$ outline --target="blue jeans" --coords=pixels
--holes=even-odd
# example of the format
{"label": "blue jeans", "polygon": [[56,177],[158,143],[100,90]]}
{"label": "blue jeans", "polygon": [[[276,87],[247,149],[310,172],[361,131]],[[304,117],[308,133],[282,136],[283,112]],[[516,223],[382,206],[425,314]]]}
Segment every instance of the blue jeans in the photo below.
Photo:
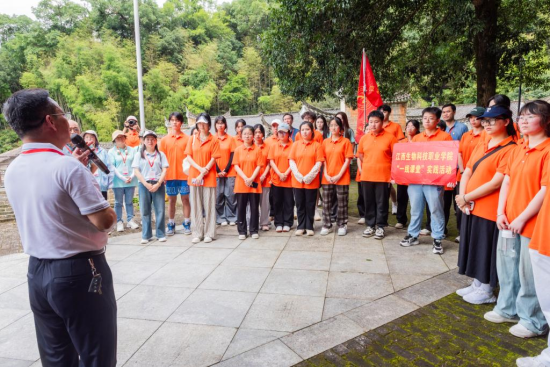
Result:
{"label": "blue jeans", "polygon": [[122,222],[122,214],[123,202],[126,208],[127,220],[128,223],[134,216],[133,199],[135,187],[123,187],[121,188],[113,188],[115,198],[115,202],[114,207],[116,214],[117,218],[117,222]]}
{"label": "blue jeans", "polygon": [[500,315],[508,318],[512,318],[518,316],[520,319],[519,323],[531,331],[539,335],[545,333],[548,328],[548,325],[540,306],[536,292],[532,266],[528,246],[531,239],[517,234],[514,239],[505,239],[500,234],[497,246],[497,261],[496,259],[497,270],[500,286],[500,291],[494,311]]}
{"label": "blue jeans", "polygon": [[[540,254],[537,250],[529,249],[530,256],[533,269],[536,291],[537,289],[537,295],[543,312],[547,320],[550,319],[550,294],[547,287],[550,281],[550,257]],[[539,362],[546,366],[550,366],[550,340],[547,348],[543,350],[537,358]]]}
{"label": "blue jeans", "polygon": [[444,238],[445,218],[443,207],[443,197],[444,187],[440,186],[422,185],[412,184],[408,186],[408,192],[411,208],[411,218],[408,230],[408,234],[414,237],[418,237],[421,229],[421,224],[424,211],[425,203],[427,203],[431,216],[431,234],[433,238],[440,240]]}
{"label": "blue jeans", "polygon": [[156,228],[156,237],[159,238],[165,237],[165,185],[163,185],[154,193],[149,192],[142,183],[138,183],[139,193],[140,212],[142,219],[142,238],[147,240],[153,237],[152,232],[151,216],[153,207],[155,212]]}

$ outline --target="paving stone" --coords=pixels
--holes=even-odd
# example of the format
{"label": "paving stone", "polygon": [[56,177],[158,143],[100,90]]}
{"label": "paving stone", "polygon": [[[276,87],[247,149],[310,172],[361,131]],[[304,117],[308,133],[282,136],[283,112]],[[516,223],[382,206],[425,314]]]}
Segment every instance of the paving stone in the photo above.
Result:
{"label": "paving stone", "polygon": [[9,309],[30,310],[28,287],[27,283],[24,283],[10,290],[0,294],[0,309]]}
{"label": "paving stone", "polygon": [[159,247],[150,246],[146,247],[135,253],[129,256],[125,261],[136,262],[168,262],[174,259],[186,250],[186,248],[178,247],[170,247],[166,245],[164,246],[157,246]]}
{"label": "paving stone", "polygon": [[37,345],[34,321],[32,314],[28,314],[6,327],[0,330],[0,358],[15,359],[32,361],[33,362],[40,358]]}
{"label": "paving stone", "polygon": [[334,253],[344,253],[348,252],[355,253],[364,253],[382,255],[384,254],[384,249],[381,242],[370,238],[356,237],[348,238],[348,235],[343,237],[336,237],[334,244]]}
{"label": "paving stone", "polygon": [[137,286],[134,284],[128,284],[114,283],[114,287],[115,295],[116,299],[118,300],[131,290]]}
{"label": "paving stone", "polygon": [[187,298],[170,317],[168,321],[173,322],[210,325],[232,327],[239,327],[256,296],[256,293],[235,292],[212,290],[203,290],[199,289],[194,291],[192,295]]}
{"label": "paving stone", "polygon": [[275,263],[281,251],[265,250],[247,250],[236,249],[222,262],[222,266],[256,267],[260,267],[271,268]]}
{"label": "paving stone", "polygon": [[5,266],[0,266],[0,277],[5,278],[24,279],[25,281],[28,271],[28,260],[24,260],[22,261],[18,261],[9,265]]}
{"label": "paving stone", "polygon": [[284,250],[291,251],[310,251],[331,252],[333,248],[333,239],[327,238],[321,238],[317,236],[309,237],[311,236],[292,236],[289,240]]}
{"label": "paving stone", "polygon": [[393,292],[390,276],[385,274],[348,273],[338,272],[330,272],[327,293],[327,297],[340,298],[365,299],[370,300],[382,297]]}
{"label": "paving stone", "polygon": [[1,294],[14,288],[26,282],[26,277],[24,278],[8,278],[0,277],[0,294]]}
{"label": "paving stone", "polygon": [[16,359],[0,358],[0,366],[5,367],[29,367],[33,365],[33,361],[28,361]]}
{"label": "paving stone", "polygon": [[[165,247],[167,246],[172,247],[189,248],[193,246],[192,240],[192,236],[188,235],[184,235],[180,232],[181,233],[176,232],[177,234],[173,236],[168,236],[166,242],[153,241],[148,244],[148,246],[155,247]],[[182,226],[178,226],[182,228]]]}
{"label": "paving stone", "polygon": [[433,278],[426,281],[402,290],[395,293],[396,296],[420,306],[424,306],[452,293],[457,289],[450,288],[449,283],[444,280],[436,278]]}
{"label": "paving stone", "polygon": [[345,313],[343,314],[359,325],[366,331],[376,328],[411,312],[419,307],[414,304],[406,301],[396,296],[390,295]]}
{"label": "paving stone", "polygon": [[231,267],[220,266],[198,287],[202,289],[227,290],[231,291],[252,292],[258,292],[262,286],[270,271],[269,268],[232,267]]}
{"label": "paving stone", "polygon": [[269,293],[293,295],[316,296],[324,297],[326,292],[328,277],[328,272],[324,271],[297,270],[291,269],[273,269],[266,280],[260,292],[263,293]]}
{"label": "paving stone", "polygon": [[209,243],[200,242],[192,247],[199,248],[203,247],[208,248],[219,248],[234,249],[238,247],[242,242],[242,240],[239,240],[237,234],[234,236],[225,236],[217,238],[213,241]]}
{"label": "paving stone", "polygon": [[325,301],[323,313],[323,320],[328,319],[348,311],[368,303],[375,300],[354,299],[338,298],[325,298]]}
{"label": "paving stone", "polygon": [[385,255],[366,253],[346,252],[339,253],[335,252],[332,256],[330,271],[333,272],[351,272],[370,273],[389,274],[389,271]]}
{"label": "paving stone", "polygon": [[192,293],[193,289],[188,288],[170,287],[155,286],[149,285],[138,285],[117,302],[119,317],[140,319],[145,320],[153,320],[164,321],[179,307],[188,296]]}
{"label": "paving stone", "polygon": [[111,261],[118,261],[123,260],[135,253],[139,251],[144,249],[144,246],[130,245],[122,245],[110,244],[107,245],[105,254],[106,258],[111,265]]}
{"label": "paving stone", "polygon": [[429,279],[433,277],[433,275],[419,275],[403,274],[399,274],[391,273],[391,277],[393,286],[395,291],[398,291],[402,289],[407,288],[411,286],[419,283]]}
{"label": "paving stone", "polygon": [[323,297],[315,297],[288,295],[260,294],[257,297],[243,322],[242,327],[249,329],[257,329],[281,331],[292,332],[308,326],[321,320],[324,300]]}
{"label": "paving stone", "polygon": [[130,359],[125,366],[163,366],[186,367],[199,367],[208,366],[220,361],[227,347],[231,341],[237,329],[214,326],[181,324],[165,322]]}
{"label": "paving stone", "polygon": [[328,271],[330,267],[331,258],[332,256],[330,252],[297,251],[288,251],[284,250],[280,255],[274,267],[276,269],[288,269],[311,270]]}
{"label": "paving stone", "polygon": [[117,321],[117,365],[121,366],[125,364],[130,357],[150,338],[157,329],[161,326],[162,322],[156,321],[132,319],[121,318],[119,317]]}
{"label": "paving stone", "polygon": [[113,237],[108,239],[108,244],[122,244],[129,245],[146,246],[140,244],[141,239],[143,234],[139,233],[132,233],[134,234],[130,234],[121,236]]}
{"label": "paving stone", "polygon": [[217,265],[211,264],[204,265],[200,264],[184,264],[175,262],[171,262],[146,279],[142,284],[150,285],[167,286],[174,287],[195,288],[201,284],[215,269]]}
{"label": "paving stone", "polygon": [[0,314],[0,329],[2,329],[15,322],[27,315],[32,311],[25,309],[1,309]]}
{"label": "paving stone", "polygon": [[160,262],[132,262],[125,260],[127,261],[122,261],[112,266],[111,268],[113,275],[113,279],[114,283],[133,284],[138,284],[167,264]]}
{"label": "paving stone", "polygon": [[173,260],[173,263],[190,264],[211,264],[218,265],[234,250],[230,249],[203,248],[191,248]]}
{"label": "paving stone", "polygon": [[218,367],[255,367],[259,366],[266,367],[283,367],[292,366],[301,361],[301,358],[279,340],[274,341],[244,353],[215,365]]}
{"label": "paving stone", "polygon": [[387,253],[386,256],[389,268],[392,274],[421,275],[437,275],[448,271],[449,270],[447,266],[440,256],[432,254],[432,258],[425,255],[412,255],[401,253],[402,254]]}
{"label": "paving stone", "polygon": [[243,241],[238,248],[241,249],[271,250],[282,251],[286,245],[289,237],[285,236],[286,237],[273,236],[275,237],[266,237],[264,232],[260,232],[260,240],[250,238],[250,237]]}
{"label": "paving stone", "polygon": [[287,332],[280,332],[268,330],[241,329],[236,334],[224,355],[223,360],[227,359],[265,344],[288,334]]}
{"label": "paving stone", "polygon": [[363,333],[363,329],[358,325],[345,316],[340,315],[308,327],[282,338],[281,341],[283,342],[301,357],[306,359],[359,335]]}

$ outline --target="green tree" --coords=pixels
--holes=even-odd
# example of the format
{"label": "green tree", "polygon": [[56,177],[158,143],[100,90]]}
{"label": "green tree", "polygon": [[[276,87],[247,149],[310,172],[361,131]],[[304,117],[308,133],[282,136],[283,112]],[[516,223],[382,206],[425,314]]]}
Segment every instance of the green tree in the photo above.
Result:
{"label": "green tree", "polygon": [[252,97],[252,93],[248,87],[247,79],[245,75],[241,74],[237,74],[229,78],[227,84],[223,88],[220,94],[220,100],[228,104],[228,105],[235,114],[239,114],[246,111],[246,107]]}

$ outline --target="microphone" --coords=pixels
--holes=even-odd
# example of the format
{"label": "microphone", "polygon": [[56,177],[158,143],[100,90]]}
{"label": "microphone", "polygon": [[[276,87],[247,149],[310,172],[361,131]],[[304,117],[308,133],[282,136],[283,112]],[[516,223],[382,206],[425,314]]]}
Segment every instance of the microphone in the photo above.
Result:
{"label": "microphone", "polygon": [[89,153],[88,158],[104,173],[109,175],[110,171],[100,158],[92,151],[81,136],[77,134],[71,134],[71,142],[82,151],[88,151]]}

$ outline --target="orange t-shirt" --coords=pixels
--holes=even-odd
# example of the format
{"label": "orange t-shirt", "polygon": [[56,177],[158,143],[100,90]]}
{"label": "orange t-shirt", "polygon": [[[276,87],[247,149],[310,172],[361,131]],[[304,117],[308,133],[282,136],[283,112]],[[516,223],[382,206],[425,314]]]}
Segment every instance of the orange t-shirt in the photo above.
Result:
{"label": "orange t-shirt", "polygon": [[236,143],[237,147],[238,147],[244,144],[244,142],[242,138],[237,135],[233,137],[235,138],[234,139]]}
{"label": "orange t-shirt", "polygon": [[388,123],[384,128],[385,131],[395,136],[398,141],[404,138],[405,138],[405,136],[399,124],[391,121],[388,121]]}
{"label": "orange t-shirt", "polygon": [[[299,141],[296,141],[292,146],[288,157],[295,162],[299,172],[304,176],[308,174],[313,168],[316,163],[324,161],[323,153],[321,144],[315,141],[308,141],[303,140]],[[317,176],[311,183],[307,184],[303,182],[299,183],[292,174],[292,187],[295,188],[314,189],[318,189],[320,185],[320,181]]]}
{"label": "orange t-shirt", "polygon": [[[227,166],[231,153],[233,153],[237,147],[236,140],[235,138],[227,134],[226,133],[223,137],[217,136],[219,143],[220,153],[221,157],[215,160],[220,170],[224,170]],[[232,164],[226,177],[234,177],[237,175]]]}
{"label": "orange t-shirt", "polygon": [[[271,146],[269,150],[268,157],[269,161],[273,161],[281,173],[286,172],[289,168],[289,154],[293,143],[291,139],[285,146],[279,142]],[[273,171],[271,178],[273,185],[279,187],[292,188],[292,181],[290,175],[285,181],[281,181],[279,176]]]}
{"label": "orange t-shirt", "polygon": [[550,223],[550,162],[547,162],[546,172],[541,181],[541,186],[546,186],[547,188],[546,194],[542,205],[539,211],[529,246],[529,248],[538,251],[541,255],[550,256],[550,241],[548,241],[549,230],[548,223]]}
{"label": "orange t-shirt", "polygon": [[[471,177],[467,184],[465,193],[468,194],[482,185],[488,182],[494,177],[495,173],[505,174],[509,154],[516,148],[516,145],[509,145],[488,157],[480,163]],[[495,222],[496,218],[500,190],[496,190],[491,193],[481,198],[476,199],[472,214],[485,219]],[[488,147],[491,137],[487,135],[484,141],[477,145],[469,159],[468,163],[466,167],[472,170],[474,165],[486,154],[499,147],[507,144],[514,140],[512,137],[508,137],[495,146],[489,149]]]}
{"label": "orange t-shirt", "polygon": [[[459,154],[463,155],[462,156],[463,166],[464,170],[470,158],[472,153],[475,148],[480,142],[485,141],[486,133],[483,129],[479,134],[475,135],[473,130],[471,130],[465,133],[464,133],[460,141],[459,146]],[[457,172],[457,181],[460,181],[462,174],[459,172]]]}
{"label": "orange t-shirt", "polygon": [[[316,130],[314,130],[314,132],[313,141],[317,142],[320,144],[324,143],[323,142],[323,135],[320,131]],[[295,142],[301,141],[302,140],[301,133],[298,133],[295,138]]]}
{"label": "orange t-shirt", "polygon": [[[190,156],[199,166],[204,167],[209,163],[212,158],[216,159],[221,157],[218,138],[210,134],[204,142],[201,142],[200,138],[195,138],[193,144],[193,138],[190,138],[185,151],[186,155]],[[215,165],[211,168],[204,178],[204,187],[217,187]],[[193,179],[199,176],[200,172],[196,168],[191,165],[189,170],[188,183],[191,186],[198,186],[191,183]]]}
{"label": "orange t-shirt", "polygon": [[[263,142],[265,143],[260,146],[259,147],[263,157],[265,163],[260,172],[259,177],[263,174],[267,166],[268,162],[268,156],[270,148],[270,146],[268,143],[267,145],[265,141]],[[262,184],[262,187],[271,187],[271,168],[270,170],[267,174],[265,179]]]}
{"label": "orange t-shirt", "polygon": [[260,183],[260,177],[262,170],[265,165],[265,161],[262,150],[255,145],[247,147],[243,144],[234,151],[233,165],[238,165],[239,167],[248,178],[253,175],[255,168],[260,167],[260,171],[253,182],[259,183],[257,188],[250,187],[246,185],[243,178],[238,173],[236,177],[234,191],[236,193],[262,193],[262,187]]}
{"label": "orange t-shirt", "polygon": [[129,131],[125,134],[126,136],[126,145],[131,147],[135,147],[139,146],[140,142],[139,134],[137,131],[133,130],[127,130]]}
{"label": "orange t-shirt", "polygon": [[[338,175],[346,159],[352,159],[354,156],[353,151],[353,147],[349,139],[340,136],[335,142],[332,138],[328,138],[323,141],[322,146],[323,153],[326,164],[326,172],[330,177]],[[349,164],[348,167],[336,185],[350,185],[350,175]],[[322,184],[328,185],[329,184],[323,173]]]}
{"label": "orange t-shirt", "polygon": [[391,168],[393,145],[398,142],[394,135],[383,130],[376,136],[372,131],[365,134],[361,139],[359,143],[357,153],[359,155],[363,153],[361,181],[380,182],[390,182],[391,178]]}
{"label": "orange t-shirt", "polygon": [[[508,221],[510,222],[517,218],[525,209],[541,188],[541,183],[542,179],[546,174],[550,160],[550,138],[547,139],[533,148],[529,147],[528,143],[518,146],[510,155],[507,166],[506,173],[510,178],[510,183],[505,211]],[[535,224],[537,220],[537,215],[535,215],[526,222],[521,235],[528,238],[532,237]]]}
{"label": "orange t-shirt", "polygon": [[278,143],[278,139],[277,136],[273,135],[264,140],[264,144],[267,144],[270,148],[273,145]]}
{"label": "orange t-shirt", "polygon": [[185,151],[189,138],[189,136],[183,133],[179,135],[175,135],[170,133],[161,139],[159,145],[159,150],[165,154],[169,164],[167,170],[165,180],[187,180],[188,176],[183,171],[182,163],[186,156]]}
{"label": "orange t-shirt", "polygon": [[425,131],[414,136],[412,142],[419,142],[440,141],[452,141],[452,139],[451,135],[437,128],[435,134],[428,136]]}

